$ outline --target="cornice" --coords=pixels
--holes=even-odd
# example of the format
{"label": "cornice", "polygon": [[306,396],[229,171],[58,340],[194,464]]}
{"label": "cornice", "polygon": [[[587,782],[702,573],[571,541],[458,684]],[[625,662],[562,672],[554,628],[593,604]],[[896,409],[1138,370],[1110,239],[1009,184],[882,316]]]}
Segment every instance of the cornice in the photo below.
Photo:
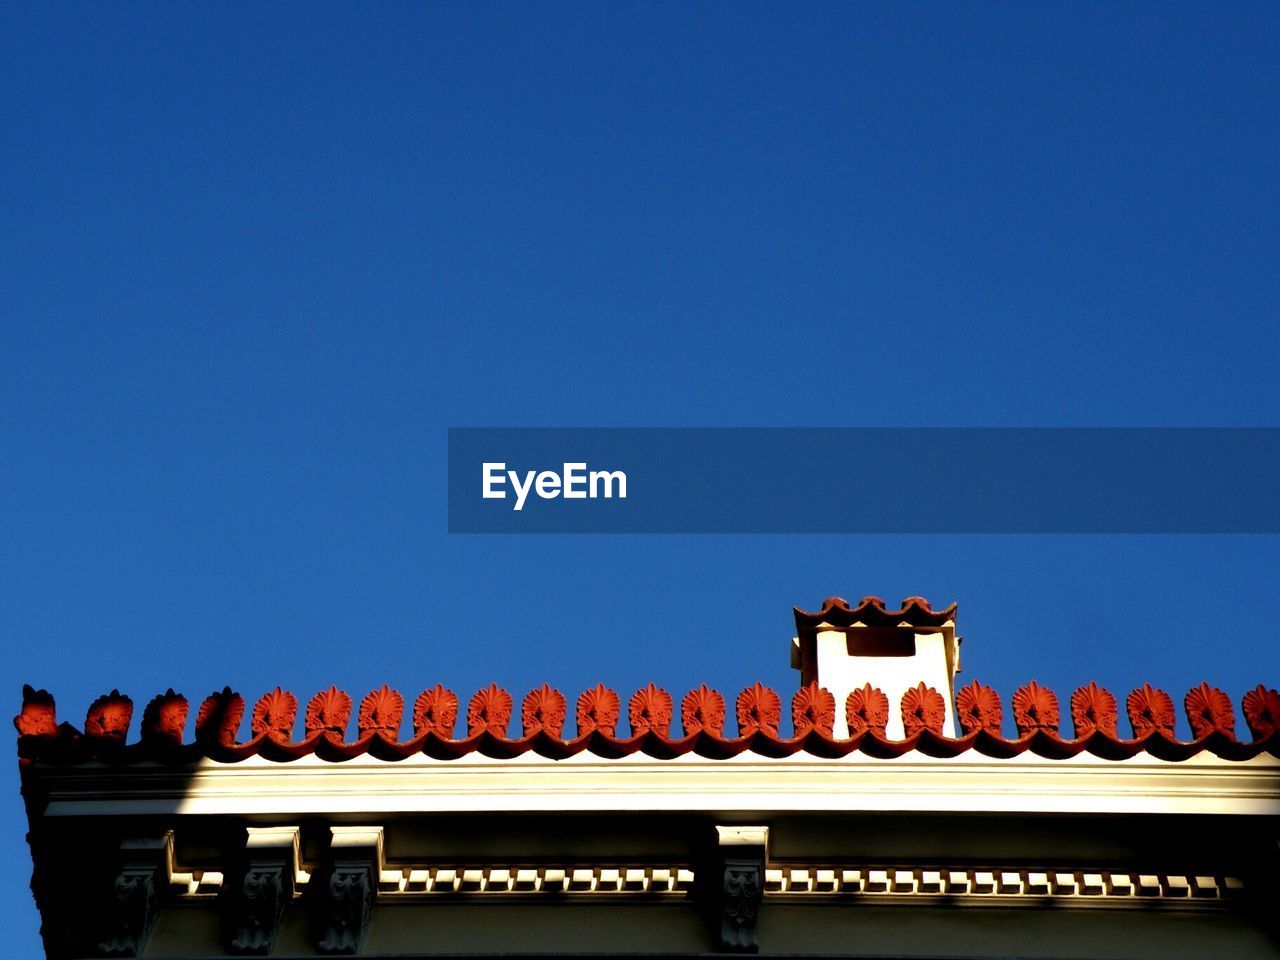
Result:
{"label": "cornice", "polygon": [[769,759],[746,755],[716,761],[690,755],[660,761],[641,755],[609,760],[587,754],[556,761],[530,754],[497,761],[475,754],[444,762],[420,754],[398,761],[383,761],[365,755],[336,765],[312,756],[281,764],[255,756],[233,765],[205,759],[180,768],[146,761],[122,768],[95,761],[68,766],[38,763],[26,772],[37,779],[45,816],[252,815],[441,812],[696,812],[787,813],[854,812],[1215,815],[1280,816],[1280,760],[1267,753],[1243,761],[1222,761],[1206,753],[1177,763],[1144,756],[1110,762],[1085,755],[1051,761],[1030,754],[995,761],[971,753],[944,759],[915,754],[888,760],[860,755],[825,761],[806,755]]}

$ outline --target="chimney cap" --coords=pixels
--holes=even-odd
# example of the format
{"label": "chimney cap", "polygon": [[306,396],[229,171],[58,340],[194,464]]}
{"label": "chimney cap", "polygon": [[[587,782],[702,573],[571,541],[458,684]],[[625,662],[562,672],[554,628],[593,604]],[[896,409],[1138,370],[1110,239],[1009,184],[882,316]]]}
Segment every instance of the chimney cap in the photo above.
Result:
{"label": "chimney cap", "polygon": [[841,628],[857,625],[869,627],[940,627],[947,624],[954,625],[958,604],[954,603],[943,609],[935,611],[927,599],[916,596],[906,597],[898,610],[888,610],[880,597],[865,596],[855,607],[842,598],[833,596],[824,600],[820,611],[811,612],[795,607],[794,612],[798,635],[802,638],[814,636],[818,627],[823,624]]}

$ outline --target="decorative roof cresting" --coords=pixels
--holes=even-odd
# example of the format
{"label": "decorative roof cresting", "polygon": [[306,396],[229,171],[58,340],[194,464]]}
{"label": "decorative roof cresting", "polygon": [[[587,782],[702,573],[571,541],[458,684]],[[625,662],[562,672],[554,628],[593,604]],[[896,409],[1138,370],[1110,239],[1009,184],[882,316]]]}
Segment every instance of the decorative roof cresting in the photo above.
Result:
{"label": "decorative roof cresting", "polygon": [[[1029,752],[1059,760],[1085,753],[1116,761],[1144,753],[1166,760],[1183,760],[1206,750],[1225,760],[1245,760],[1264,752],[1280,757],[1280,693],[1259,684],[1239,701],[1249,737],[1238,736],[1233,702],[1226,693],[1205,683],[1187,691],[1183,704],[1193,739],[1177,739],[1173,697],[1147,684],[1132,691],[1123,702],[1133,736],[1119,735],[1118,698],[1093,682],[1077,688],[1068,699],[1071,731],[1066,730],[1056,693],[1031,680],[1005,701],[991,688],[975,681],[957,691],[956,706],[962,734],[954,738],[942,734],[943,694],[923,683],[908,689],[896,705],[870,684],[852,691],[841,705],[825,687],[807,683],[790,698],[790,735],[782,730],[782,696],[757,682],[733,697],[735,730],[729,730],[728,698],[704,684],[689,690],[677,703],[669,692],[650,683],[627,699],[627,732],[620,730],[622,697],[602,683],[577,696],[573,731],[568,730],[568,697],[545,683],[524,696],[515,717],[513,695],[493,683],[470,697],[464,718],[455,693],[437,684],[420,692],[407,725],[402,694],[385,685],[364,696],[352,731],[352,697],[333,686],[310,697],[299,723],[297,697],[278,687],[259,696],[247,718],[244,697],[226,687],[201,701],[192,731],[187,729],[190,702],[172,689],[152,698],[143,710],[138,739],[129,741],[134,702],[114,689],[89,705],[82,729],[57,720],[53,695],[27,685],[15,723],[20,760],[188,763],[202,757],[232,763],[256,755],[282,762],[313,754],[334,763],[365,754],[392,760],[420,753],[447,760],[475,752],[501,759],[531,752],[557,760],[586,751],[610,759],[640,752],[662,760],[690,753],[721,759],[748,752],[770,758],[803,752],[831,759],[859,752],[874,757],[898,757],[915,750],[931,756],[950,757],[971,751],[997,759]],[[899,710],[906,737],[889,739],[884,732],[890,710]],[[832,725],[836,709],[843,709],[851,735],[834,739]],[[1011,716],[1016,732],[1003,732]]]}

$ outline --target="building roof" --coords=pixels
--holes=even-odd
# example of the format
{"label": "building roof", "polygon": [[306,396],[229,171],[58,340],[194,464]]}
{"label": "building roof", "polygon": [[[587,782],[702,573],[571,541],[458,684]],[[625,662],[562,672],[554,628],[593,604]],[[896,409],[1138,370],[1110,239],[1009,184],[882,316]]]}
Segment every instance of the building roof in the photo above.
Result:
{"label": "building roof", "polygon": [[[1033,912],[1041,921],[998,948],[1039,950],[1064,908],[1102,907],[1094,921],[1111,950],[1115,915],[1149,924],[1139,938],[1161,956],[1176,956],[1188,937],[1168,934],[1169,911],[1200,920],[1217,951],[1244,956],[1253,940],[1252,887],[1264,890],[1265,825],[1280,815],[1280,693],[1259,684],[1238,703],[1204,682],[1181,698],[1192,740],[1178,739],[1174,697],[1146,684],[1121,699],[1093,682],[1063,697],[1033,681],[1004,698],[980,682],[954,688],[955,610],[910,597],[896,611],[869,597],[854,606],[832,598],[816,613],[796,611],[799,643],[812,653],[799,690],[782,694],[759,683],[728,696],[703,684],[678,697],[650,683],[626,697],[600,683],[573,698],[545,684],[519,697],[493,683],[466,699],[438,684],[409,699],[385,684],[358,699],[334,686],[303,700],[279,686],[252,701],[227,688],[192,701],[171,689],[140,704],[116,690],[92,700],[79,727],[59,721],[53,695],[27,685],[15,724],[34,869],[32,882],[49,956],[368,953],[391,956],[435,952],[561,955],[595,949],[594,935],[641,954],[757,950],[757,914],[770,911],[767,949],[787,955],[841,952],[879,922],[876,955],[899,949],[903,926],[918,933],[914,954],[956,944],[954,905],[996,909],[1004,932]],[[910,653],[880,654],[885,638]],[[812,907],[832,906],[816,924]]]}
{"label": "building roof", "polygon": [[232,763],[256,756],[278,762],[310,756],[335,763],[365,755],[393,761],[420,754],[445,761],[476,753],[496,760],[531,754],[554,760],[585,753],[608,759],[643,754],[656,760],[691,754],[714,760],[749,753],[769,759],[804,753],[829,760],[857,753],[879,758],[899,757],[912,752],[947,759],[971,752],[996,760],[1029,753],[1057,761],[1083,754],[1118,761],[1142,754],[1174,762],[1207,752],[1224,761],[1244,761],[1265,753],[1280,758],[1280,693],[1260,685],[1244,695],[1241,705],[1250,737],[1237,736],[1233,703],[1225,693],[1202,682],[1182,699],[1194,740],[1176,739],[1174,699],[1148,684],[1134,689],[1123,702],[1134,737],[1120,736],[1118,698],[1093,682],[1075,690],[1067,702],[1073,734],[1067,732],[1056,694],[1033,681],[1015,691],[1009,703],[1017,736],[1002,733],[1005,704],[994,690],[974,681],[956,692],[956,712],[963,733],[958,739],[944,735],[943,694],[922,684],[908,690],[897,707],[902,713],[906,738],[893,740],[884,735],[890,708],[887,696],[869,685],[852,692],[843,706],[851,737],[832,738],[836,699],[817,683],[804,686],[791,697],[791,736],[781,732],[783,702],[775,691],[758,683],[739,692],[733,703],[737,732],[727,730],[727,698],[704,684],[690,691],[677,704],[668,692],[649,683],[627,701],[627,734],[621,734],[622,702],[616,691],[600,684],[577,697],[573,735],[565,731],[569,702],[563,693],[544,685],[524,695],[518,720],[513,724],[514,698],[495,684],[474,693],[460,722],[460,698],[440,685],[422,691],[413,702],[410,733],[401,734],[405,700],[386,684],[364,696],[356,710],[354,739],[349,739],[354,700],[335,686],[314,695],[304,707],[301,736],[295,740],[299,700],[279,687],[257,699],[249,719],[248,739],[240,739],[246,701],[228,687],[205,698],[196,714],[192,740],[185,739],[190,702],[172,689],[151,699],[144,709],[138,739],[129,742],[134,701],[115,690],[96,699],[88,709],[83,729],[57,722],[53,696],[25,686],[22,709],[15,719],[20,759],[72,764],[93,760],[121,764],[149,761],[181,765],[201,758]]}

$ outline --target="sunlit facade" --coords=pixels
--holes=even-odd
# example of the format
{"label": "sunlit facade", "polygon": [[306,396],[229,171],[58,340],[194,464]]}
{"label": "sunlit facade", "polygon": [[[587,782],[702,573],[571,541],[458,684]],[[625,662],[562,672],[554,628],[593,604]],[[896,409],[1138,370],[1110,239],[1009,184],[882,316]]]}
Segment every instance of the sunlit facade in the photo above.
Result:
{"label": "sunlit facade", "polygon": [[[420,957],[475,955],[700,955],[747,952],[776,956],[1248,958],[1280,956],[1274,916],[1280,867],[1280,695],[1260,685],[1240,703],[1248,735],[1237,734],[1232,700],[1204,684],[1183,698],[1195,740],[1175,739],[1173,698],[1146,685],[1122,701],[1092,683],[1066,698],[1030,683],[1006,700],[978,683],[954,688],[960,658],[955,612],[912,597],[894,611],[872,597],[853,606],[833,597],[816,614],[797,610],[791,662],[800,670],[798,689],[784,697],[758,683],[730,697],[700,685],[678,698],[651,684],[625,699],[602,684],[571,699],[545,685],[517,700],[494,685],[464,703],[442,686],[423,690],[411,704],[385,686],[356,702],[334,687],[306,703],[277,688],[252,707],[229,689],[204,699],[187,741],[188,700],[171,690],[151,700],[131,741],[132,701],[115,692],[93,702],[82,730],[57,722],[52,696],[28,688],[17,724],[37,897],[48,956],[214,957],[226,955]],[[1134,736],[1118,734],[1125,713]]]}

